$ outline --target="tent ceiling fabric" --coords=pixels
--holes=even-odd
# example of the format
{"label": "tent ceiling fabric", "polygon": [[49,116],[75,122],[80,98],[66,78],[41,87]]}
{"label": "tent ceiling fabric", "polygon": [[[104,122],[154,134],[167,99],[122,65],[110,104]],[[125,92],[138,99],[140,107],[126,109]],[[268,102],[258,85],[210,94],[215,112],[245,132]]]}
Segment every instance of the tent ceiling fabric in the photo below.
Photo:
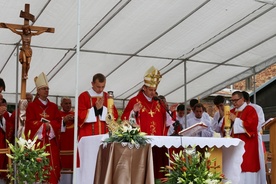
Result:
{"label": "tent ceiling fabric", "polygon": [[[148,1],[134,0],[82,0],[80,10],[80,28],[79,83],[78,91],[81,92],[89,88],[92,77],[95,73],[101,72],[107,76],[106,90],[113,90],[116,99],[127,100],[137,93],[143,84],[143,76],[146,70],[152,65],[159,69],[163,76],[158,88],[158,93],[166,96],[168,102],[180,102],[196,97],[204,97],[240,80],[257,73],[276,62],[275,52],[276,48],[276,11],[274,6],[250,0],[208,0],[152,0]],[[24,9],[24,3],[30,4],[30,11],[36,18],[34,25],[55,28],[55,34],[44,33],[38,36],[33,36],[31,44],[33,51],[31,66],[27,83],[27,91],[36,92],[33,78],[43,71],[48,76],[50,88],[50,95],[59,96],[75,96],[76,70],[77,54],[76,56],[78,5],[77,1],[67,0],[52,1],[48,0],[28,0],[24,1],[12,0],[0,0],[1,9],[0,16],[0,22],[19,24],[23,24],[23,19],[19,17],[19,12]],[[21,74],[21,66],[17,60],[18,50],[21,46],[20,37],[9,30],[0,28],[0,50],[2,58],[0,64],[0,76],[7,82],[6,95],[14,95],[21,85],[20,80],[16,80]],[[15,102],[14,97],[7,100]]]}

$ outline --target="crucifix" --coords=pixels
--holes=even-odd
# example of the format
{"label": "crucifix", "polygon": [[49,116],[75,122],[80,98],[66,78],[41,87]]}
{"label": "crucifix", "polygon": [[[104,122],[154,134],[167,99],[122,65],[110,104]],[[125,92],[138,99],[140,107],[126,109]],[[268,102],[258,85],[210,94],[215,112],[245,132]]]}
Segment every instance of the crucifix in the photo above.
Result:
{"label": "crucifix", "polygon": [[29,21],[35,22],[35,17],[30,12],[30,6],[29,4],[25,4],[25,10],[20,12],[20,17],[25,19],[24,20],[24,24],[23,25],[4,23],[0,23],[0,28],[5,28],[9,29],[13,32],[21,36],[22,43],[22,47],[20,48],[19,61],[22,65],[21,89],[21,99],[26,99],[26,81],[28,77],[28,71],[30,67],[31,59],[32,55],[31,42],[31,37],[34,36],[41,34],[45,32],[54,33],[54,28],[41,27],[29,25]]}

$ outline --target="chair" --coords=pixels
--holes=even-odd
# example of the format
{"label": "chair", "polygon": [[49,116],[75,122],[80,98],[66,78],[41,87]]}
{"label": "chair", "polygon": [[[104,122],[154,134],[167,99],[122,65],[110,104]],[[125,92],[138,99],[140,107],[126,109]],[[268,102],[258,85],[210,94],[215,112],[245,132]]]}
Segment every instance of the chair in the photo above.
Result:
{"label": "chair", "polygon": [[[74,154],[74,151],[72,150],[61,150],[60,152],[60,156],[70,156]],[[73,174],[73,168],[62,168],[61,170],[61,174]]]}
{"label": "chair", "polygon": [[[10,148],[1,148],[0,150],[0,154],[6,154],[4,155],[9,154],[11,153]],[[0,172],[9,172],[9,171],[8,167],[7,169],[0,169]],[[11,158],[7,157],[8,159],[8,165],[11,166]]]}
{"label": "chair", "polygon": [[268,152],[266,152],[265,155],[265,164],[266,176],[267,184],[271,184],[271,172],[272,174],[271,169],[271,165],[272,153]]}

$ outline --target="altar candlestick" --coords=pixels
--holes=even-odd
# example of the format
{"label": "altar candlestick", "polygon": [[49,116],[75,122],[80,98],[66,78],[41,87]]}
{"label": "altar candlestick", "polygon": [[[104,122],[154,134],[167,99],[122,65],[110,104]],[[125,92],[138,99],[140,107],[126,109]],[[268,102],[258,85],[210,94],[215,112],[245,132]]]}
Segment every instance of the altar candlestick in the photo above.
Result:
{"label": "altar candlestick", "polygon": [[224,127],[229,128],[231,127],[230,112],[230,107],[229,103],[226,102],[225,106],[224,104],[224,119],[225,123]]}
{"label": "altar candlestick", "polygon": [[108,95],[107,104],[108,112],[111,113],[112,113],[113,109],[114,102],[114,98],[113,91],[108,91]]}

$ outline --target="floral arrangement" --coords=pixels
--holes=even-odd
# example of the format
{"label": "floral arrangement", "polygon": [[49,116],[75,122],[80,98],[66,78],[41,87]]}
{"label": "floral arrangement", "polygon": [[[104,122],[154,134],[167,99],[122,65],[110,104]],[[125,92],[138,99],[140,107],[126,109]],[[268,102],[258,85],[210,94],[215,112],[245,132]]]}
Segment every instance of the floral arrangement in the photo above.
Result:
{"label": "floral arrangement", "polygon": [[139,149],[140,145],[144,145],[151,139],[144,136],[147,134],[143,132],[141,132],[139,127],[136,127],[130,124],[128,121],[125,120],[120,123],[117,123],[116,121],[116,125],[111,125],[110,122],[107,126],[109,127],[110,132],[110,136],[103,141],[105,143],[118,142],[122,144],[124,147],[127,143],[130,148],[134,146]]}
{"label": "floral arrangement", "polygon": [[[216,159],[210,160],[211,153],[206,149],[204,156],[199,152],[196,152],[194,147],[190,148],[185,148],[183,152],[182,150],[178,153],[173,152],[172,155],[166,154],[169,159],[170,166],[161,167],[161,172],[165,173],[166,178],[162,178],[158,183],[175,184],[221,184],[225,179],[224,175],[211,170],[211,165]],[[224,184],[229,184],[232,182],[228,181]]]}
{"label": "floral arrangement", "polygon": [[[11,183],[15,180],[20,184],[27,183],[34,183],[36,182],[41,183],[47,181],[49,176],[49,172],[51,169],[49,166],[49,159],[47,158],[50,154],[45,151],[47,145],[40,148],[40,143],[36,144],[37,136],[32,140],[30,139],[26,140],[24,135],[18,139],[16,138],[15,146],[8,141],[7,140],[8,145],[11,150],[12,154],[7,154],[8,157],[11,158],[13,165],[9,167],[10,173],[6,176],[10,179]],[[13,166],[16,166],[16,173],[14,178],[14,173]],[[28,138],[30,134],[29,131]]]}

